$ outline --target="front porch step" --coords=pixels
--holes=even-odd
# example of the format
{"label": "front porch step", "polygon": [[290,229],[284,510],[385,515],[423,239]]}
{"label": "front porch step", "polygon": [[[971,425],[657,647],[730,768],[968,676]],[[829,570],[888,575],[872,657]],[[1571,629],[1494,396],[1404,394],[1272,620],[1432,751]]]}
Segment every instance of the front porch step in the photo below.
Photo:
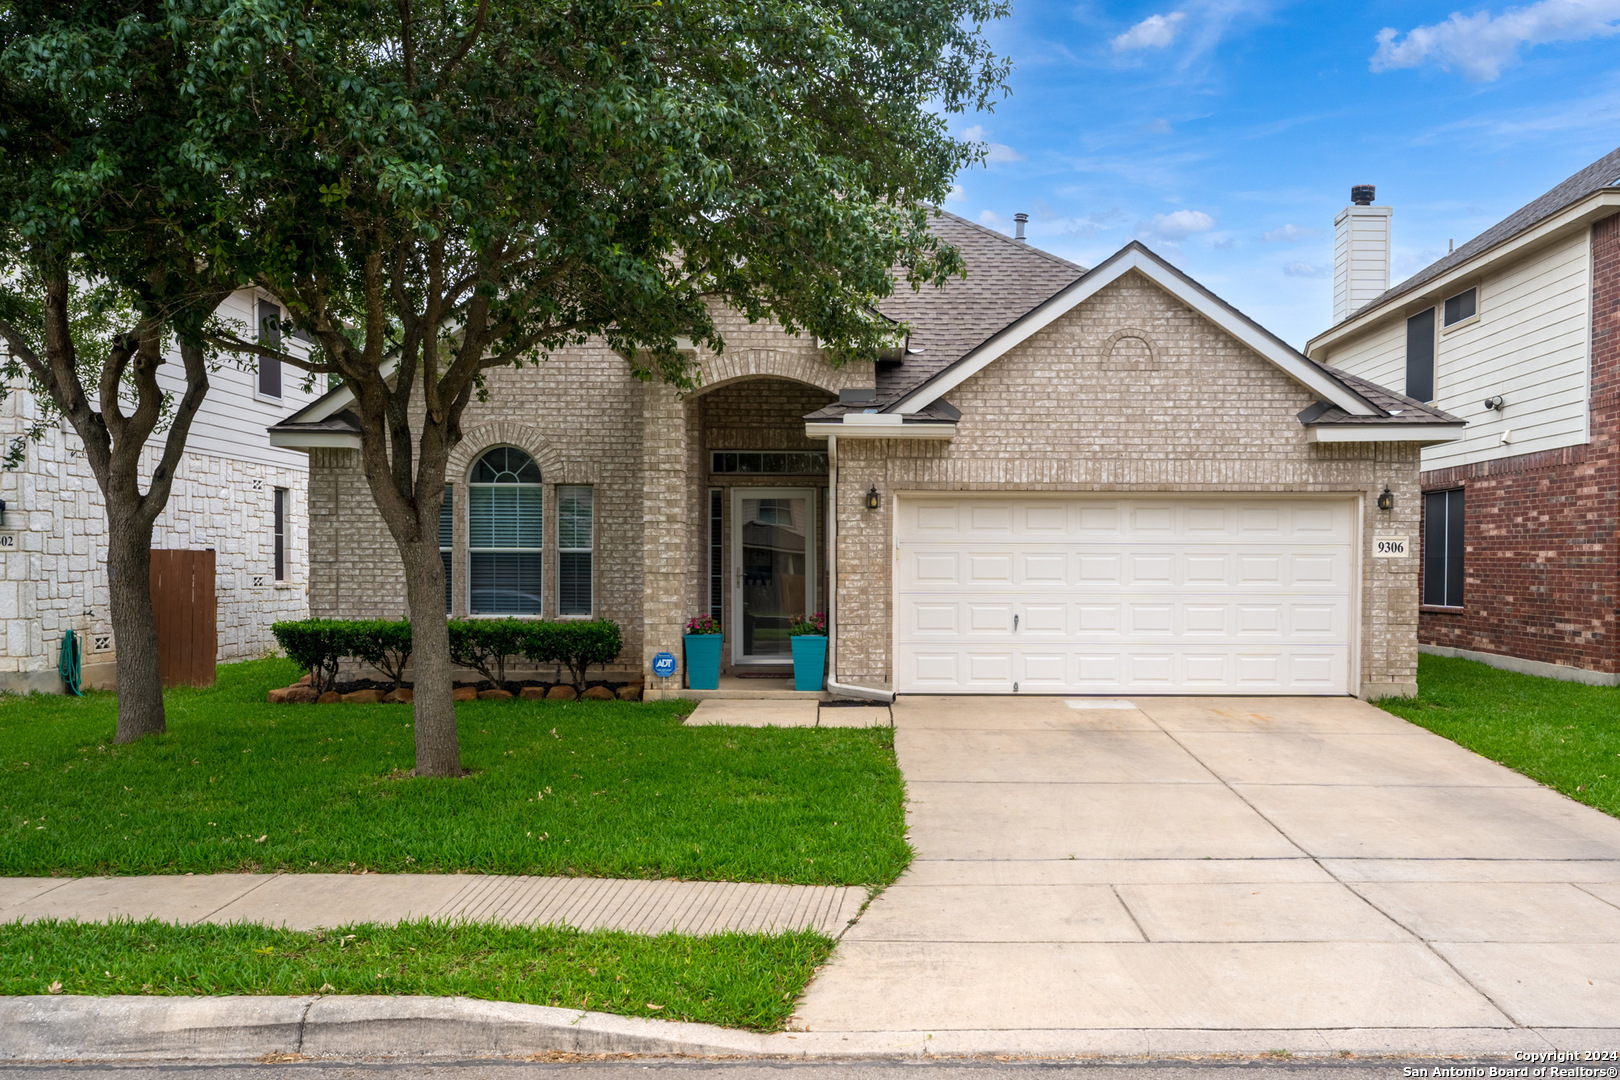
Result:
{"label": "front porch step", "polygon": [[748,677],[739,677],[733,670],[721,674],[716,690],[696,690],[674,687],[646,686],[644,700],[684,699],[701,701],[707,700],[816,701],[833,700],[833,695],[824,691],[793,691],[791,672],[784,672],[781,677],[762,677],[758,674]]}
{"label": "front porch step", "polygon": [[751,686],[745,682],[739,687],[729,687],[724,685],[714,690],[696,690],[672,687],[667,689],[650,686],[644,690],[644,700],[724,700],[827,701],[834,700],[834,696],[826,691],[812,691],[802,692],[789,689],[773,689]]}

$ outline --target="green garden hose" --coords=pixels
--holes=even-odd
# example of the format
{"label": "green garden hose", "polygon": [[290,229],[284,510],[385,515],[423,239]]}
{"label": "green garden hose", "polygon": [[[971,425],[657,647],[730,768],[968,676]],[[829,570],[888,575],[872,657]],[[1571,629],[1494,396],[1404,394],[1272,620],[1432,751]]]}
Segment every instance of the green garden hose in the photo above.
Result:
{"label": "green garden hose", "polygon": [[81,687],[81,647],[73,629],[68,629],[63,639],[59,662],[59,675],[67,688],[74,696],[82,696]]}

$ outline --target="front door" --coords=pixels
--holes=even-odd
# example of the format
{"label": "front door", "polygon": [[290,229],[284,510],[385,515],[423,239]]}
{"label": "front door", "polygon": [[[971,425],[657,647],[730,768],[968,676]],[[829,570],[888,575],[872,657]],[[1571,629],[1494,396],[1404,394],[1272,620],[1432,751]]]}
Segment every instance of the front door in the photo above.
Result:
{"label": "front door", "polygon": [[816,550],[815,495],[814,489],[786,488],[733,488],[732,493],[732,525],[733,615],[730,632],[734,663],[791,663],[791,651],[788,630],[795,617],[815,611]]}

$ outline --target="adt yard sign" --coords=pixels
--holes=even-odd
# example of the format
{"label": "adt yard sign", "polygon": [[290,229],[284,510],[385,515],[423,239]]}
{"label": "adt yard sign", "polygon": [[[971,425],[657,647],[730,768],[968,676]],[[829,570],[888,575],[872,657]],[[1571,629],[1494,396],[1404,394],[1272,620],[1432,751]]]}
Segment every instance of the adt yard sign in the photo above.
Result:
{"label": "adt yard sign", "polygon": [[675,673],[677,665],[676,657],[672,653],[666,652],[661,652],[656,654],[652,662],[652,670],[655,676],[662,678],[668,678]]}

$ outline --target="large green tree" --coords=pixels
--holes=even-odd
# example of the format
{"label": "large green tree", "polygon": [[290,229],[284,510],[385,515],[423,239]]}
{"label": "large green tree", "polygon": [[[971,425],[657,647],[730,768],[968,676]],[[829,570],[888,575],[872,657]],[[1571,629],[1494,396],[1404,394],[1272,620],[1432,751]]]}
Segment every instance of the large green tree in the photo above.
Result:
{"label": "large green tree", "polygon": [[[437,529],[448,457],[461,437],[461,417],[491,368],[539,361],[547,352],[599,335],[640,375],[686,385],[692,377],[678,337],[724,348],[711,313],[720,305],[824,340],[835,358],[872,354],[893,331],[873,310],[899,276],[916,288],[960,271],[960,256],[928,231],[929,205],[943,199],[953,175],[983,151],[948,134],[949,114],[986,106],[1002,93],[1006,67],[981,36],[985,23],[1006,13],[1005,0],[311,0],[221,0],[207,98],[226,102],[196,158],[199,169],[235,177],[241,229],[264,259],[254,275],[320,347],[313,360],[279,359],[338,377],[355,393],[363,473],[402,559],[413,626],[417,773],[442,776],[460,773]],[[273,350],[227,335],[218,342],[248,352]]]}
{"label": "large green tree", "polygon": [[715,303],[822,338],[839,357],[876,351],[889,329],[872,311],[900,266],[913,284],[942,281],[960,262],[927,231],[927,202],[941,200],[953,175],[979,151],[949,136],[945,116],[999,95],[1006,66],[986,47],[980,28],[1004,9],[994,0],[795,2],[470,0],[359,2],[293,7],[264,2],[227,8],[242,43],[215,72],[218,98],[233,94],[244,104],[215,129],[216,169],[253,177],[244,228],[269,257],[257,276],[322,348],[313,366],[339,377],[355,392],[364,476],[401,555],[413,624],[418,774],[459,774],[437,527],[448,458],[482,374],[600,334],[643,376],[684,384],[691,376],[676,338],[724,347],[710,313]]}
{"label": "large green tree", "polygon": [[[247,269],[236,262],[238,229],[222,212],[229,203],[218,176],[198,168],[190,153],[198,113],[214,118],[214,107],[194,93],[194,64],[205,52],[209,26],[164,3],[94,5],[58,0],[0,0],[0,344],[5,345],[5,386],[32,389],[47,412],[69,420],[104,499],[108,525],[105,546],[111,618],[117,650],[118,742],[165,730],[165,716],[149,581],[152,527],[166,505],[192,421],[207,394],[210,363],[204,329]],[[179,353],[179,391],[165,391],[157,373]],[[10,464],[26,448],[13,444]]]}

